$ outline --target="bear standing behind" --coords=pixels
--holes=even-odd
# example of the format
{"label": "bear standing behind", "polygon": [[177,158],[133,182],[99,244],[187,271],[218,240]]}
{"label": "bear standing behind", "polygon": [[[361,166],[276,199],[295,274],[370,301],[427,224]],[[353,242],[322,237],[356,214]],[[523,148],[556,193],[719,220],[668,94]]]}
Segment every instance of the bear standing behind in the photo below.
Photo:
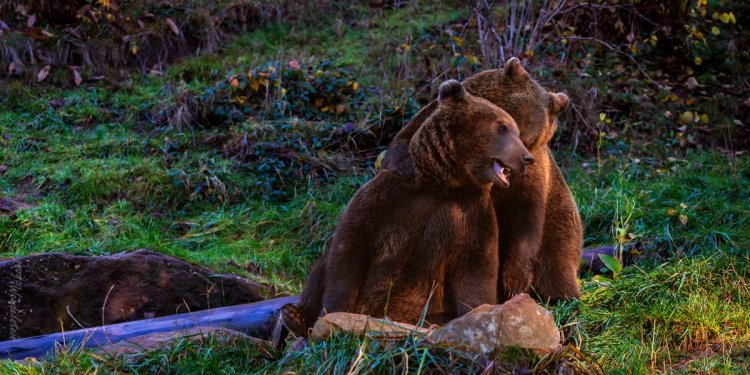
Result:
{"label": "bear standing behind", "polygon": [[[414,177],[408,178],[386,171],[379,173],[355,194],[341,218],[331,242],[308,276],[296,316],[299,322],[288,326],[302,336],[322,313],[340,311],[365,314],[377,317],[387,316],[394,321],[417,324],[426,310],[426,322],[442,323],[461,315],[480,304],[495,304],[498,267],[498,235],[494,209],[490,196],[492,186],[508,187],[510,170],[520,175],[534,159],[521,142],[516,122],[503,110],[486,100],[469,95],[459,82],[452,80],[441,84],[437,107],[411,139],[409,149],[415,168]],[[295,310],[285,306],[284,319],[288,323]]]}

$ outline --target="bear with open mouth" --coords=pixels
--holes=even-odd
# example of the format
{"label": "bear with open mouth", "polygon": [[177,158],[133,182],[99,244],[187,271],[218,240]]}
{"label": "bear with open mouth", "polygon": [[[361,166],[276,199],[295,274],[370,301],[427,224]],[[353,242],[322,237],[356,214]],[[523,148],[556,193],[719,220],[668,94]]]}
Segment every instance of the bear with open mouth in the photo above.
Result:
{"label": "bear with open mouth", "polygon": [[308,276],[299,305],[286,307],[282,312],[287,327],[302,336],[321,314],[333,312],[353,312],[378,317],[386,316],[394,321],[416,324],[424,317],[427,323],[444,323],[482,304],[493,304],[497,302],[498,254],[498,228],[491,193],[493,186],[507,189],[517,175],[522,175],[534,159],[521,141],[518,126],[509,114],[489,101],[469,94],[459,82],[451,79],[440,86],[437,107],[411,139],[408,150],[414,163],[414,177],[407,177],[384,170],[360,188],[349,203],[338,224],[331,242]]}

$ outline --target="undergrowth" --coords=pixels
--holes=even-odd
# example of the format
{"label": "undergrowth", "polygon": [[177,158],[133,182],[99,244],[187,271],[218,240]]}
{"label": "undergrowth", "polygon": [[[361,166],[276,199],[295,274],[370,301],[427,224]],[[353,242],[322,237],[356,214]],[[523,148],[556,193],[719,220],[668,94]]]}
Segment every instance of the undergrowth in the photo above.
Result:
{"label": "undergrowth", "polygon": [[[319,256],[350,196],[375,173],[374,161],[396,131],[426,102],[443,78],[461,78],[485,67],[470,18],[474,10],[442,3],[406,4],[400,9],[346,8],[324,2],[324,10],[336,15],[296,24],[287,22],[300,14],[261,23],[221,45],[220,53],[198,55],[145,76],[130,74],[108,83],[87,82],[76,88],[30,85],[18,80],[3,81],[0,90],[0,199],[18,209],[0,211],[0,258],[52,251],[97,255],[147,248],[226,272],[245,276],[269,286],[272,296],[299,293],[311,263]],[[518,368],[552,372],[602,368],[608,373],[740,373],[750,371],[749,251],[750,247],[750,160],[730,143],[722,147],[700,138],[712,120],[719,123],[712,136],[741,137],[740,94],[723,92],[712,97],[701,90],[720,89],[726,76],[692,64],[698,74],[650,74],[661,83],[642,79],[639,66],[624,65],[628,57],[587,46],[563,47],[575,62],[564,66],[552,38],[527,57],[531,73],[548,85],[570,92],[574,104],[569,117],[562,119],[554,150],[581,211],[588,247],[616,244],[632,245],[638,262],[617,273],[582,280],[582,300],[551,306],[564,335],[567,352],[521,363]],[[258,346],[249,340],[212,337],[203,342],[181,341],[169,349],[118,358],[78,350],[38,362],[0,362],[0,373],[157,373],[376,372],[501,372],[511,369],[492,357],[466,359],[451,352],[427,350],[414,339],[385,343],[341,336],[290,354]],[[695,23],[721,26],[720,33],[741,33],[741,26],[715,18]],[[671,90],[657,86],[694,77],[701,86]],[[653,52],[657,43],[634,39],[643,50]],[[717,56],[696,46],[695,57]],[[15,15],[17,24],[29,18]]]}

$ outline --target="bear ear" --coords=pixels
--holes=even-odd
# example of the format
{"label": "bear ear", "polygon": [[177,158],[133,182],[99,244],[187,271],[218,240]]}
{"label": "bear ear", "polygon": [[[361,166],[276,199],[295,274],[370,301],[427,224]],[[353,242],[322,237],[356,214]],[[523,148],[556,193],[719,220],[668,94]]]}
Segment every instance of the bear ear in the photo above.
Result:
{"label": "bear ear", "polygon": [[438,102],[442,103],[447,100],[451,99],[456,100],[462,99],[465,94],[465,90],[462,84],[456,80],[448,80],[440,85],[439,89]]}
{"label": "bear ear", "polygon": [[564,93],[560,92],[561,93],[550,93],[551,99],[551,112],[556,114],[564,111],[568,108],[569,104],[569,100],[568,96]]}
{"label": "bear ear", "polygon": [[519,59],[515,57],[511,57],[511,58],[507,60],[504,66],[504,70],[506,74],[510,77],[526,77],[529,75],[523,67]]}

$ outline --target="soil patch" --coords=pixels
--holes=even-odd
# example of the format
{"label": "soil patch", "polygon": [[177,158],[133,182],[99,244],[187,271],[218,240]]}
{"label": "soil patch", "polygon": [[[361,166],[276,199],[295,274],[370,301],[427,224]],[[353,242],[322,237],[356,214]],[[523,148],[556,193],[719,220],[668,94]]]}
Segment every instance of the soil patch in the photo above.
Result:
{"label": "soil patch", "polygon": [[0,262],[0,285],[5,286],[0,292],[0,340],[5,340],[175,314],[253,302],[262,300],[262,287],[254,282],[232,275],[218,275],[206,268],[194,265],[181,260],[147,250],[139,250],[134,252],[105,256],[78,256],[60,253],[39,254]]}

